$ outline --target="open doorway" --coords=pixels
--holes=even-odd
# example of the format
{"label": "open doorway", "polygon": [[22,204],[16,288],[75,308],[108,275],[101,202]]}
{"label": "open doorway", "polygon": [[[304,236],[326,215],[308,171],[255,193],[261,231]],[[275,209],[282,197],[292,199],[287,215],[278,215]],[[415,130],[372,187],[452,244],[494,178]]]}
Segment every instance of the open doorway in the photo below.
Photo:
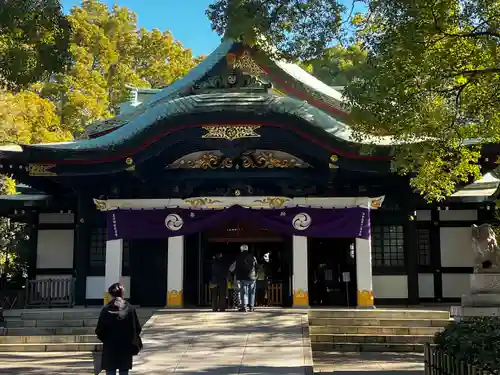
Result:
{"label": "open doorway", "polygon": [[356,263],[355,256],[354,239],[336,238],[308,238],[308,278],[309,302],[311,306],[356,306],[356,293],[357,289],[356,278]]}
{"label": "open doorway", "polygon": [[264,279],[257,280],[257,306],[291,306],[292,247],[290,236],[282,236],[250,222],[231,222],[209,231],[203,233],[199,259],[199,292],[198,305],[206,306],[210,304],[209,286],[211,277],[211,264],[216,254],[220,252],[230,265],[241,252],[240,247],[244,244],[248,245],[249,250],[256,258],[259,265],[264,263],[264,255],[267,254],[268,261],[265,268]]}

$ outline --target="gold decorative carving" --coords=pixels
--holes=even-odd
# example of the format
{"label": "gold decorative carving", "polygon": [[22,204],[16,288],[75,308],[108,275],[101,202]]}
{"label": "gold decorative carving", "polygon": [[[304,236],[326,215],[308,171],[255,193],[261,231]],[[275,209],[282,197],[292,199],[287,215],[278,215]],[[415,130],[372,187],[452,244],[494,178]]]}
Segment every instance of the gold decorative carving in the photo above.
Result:
{"label": "gold decorative carving", "polygon": [[357,303],[359,307],[373,307],[374,305],[374,299],[373,292],[369,290],[358,290],[357,293]]}
{"label": "gold decorative carving", "polygon": [[500,155],[497,155],[496,159],[495,164],[500,165]]}
{"label": "gold decorative carving", "polygon": [[376,199],[372,199],[371,201],[371,205],[370,205],[372,209],[377,209],[381,207],[382,203],[382,198],[378,198]]}
{"label": "gold decorative carving", "polygon": [[102,211],[106,211],[107,209],[106,201],[95,199],[94,198],[94,203],[95,205],[97,210]]}
{"label": "gold decorative carving", "polygon": [[244,72],[254,76],[258,76],[265,72],[254,60],[247,49],[241,56],[237,58],[234,64],[234,68],[239,69]]}
{"label": "gold decorative carving", "polygon": [[253,203],[258,203],[262,204],[267,205],[271,208],[278,209],[278,208],[282,208],[286,202],[290,201],[290,199],[289,198],[279,197],[267,197],[263,199],[254,200]]}
{"label": "gold decorative carving", "polygon": [[293,306],[296,307],[308,307],[309,303],[308,292],[301,289],[297,289],[299,290],[294,290],[293,295]]}
{"label": "gold decorative carving", "polygon": [[56,166],[55,164],[29,164],[28,168],[28,172],[30,176],[55,176],[58,175],[50,170]]}
{"label": "gold decorative carving", "polygon": [[202,128],[208,132],[201,137],[206,138],[225,139],[231,141],[238,139],[245,138],[256,138],[261,136],[254,131],[261,127],[258,125],[237,125],[233,126],[217,125],[207,125]]}
{"label": "gold decorative carving", "polygon": [[197,207],[204,206],[211,204],[215,204],[222,203],[220,200],[216,200],[209,198],[195,198],[191,199],[186,199],[183,201],[189,204],[193,207]]}
{"label": "gold decorative carving", "polygon": [[181,160],[179,164],[189,168],[214,169],[231,168],[233,167],[233,163],[232,159],[225,157],[219,156],[215,154],[211,153],[204,153],[201,157],[195,160],[186,160],[188,161]]}
{"label": "gold decorative carving", "polygon": [[178,290],[172,290],[167,292],[167,307],[182,307],[183,303],[183,292],[182,290],[176,291]]}
{"label": "gold decorative carving", "polygon": [[263,152],[265,151],[255,154],[247,154],[242,156],[242,166],[245,168],[258,168],[262,169],[269,168],[292,168],[301,167],[302,165],[301,161],[294,158],[288,159],[281,159],[274,157],[273,152]]}
{"label": "gold decorative carving", "polygon": [[334,154],[330,156],[329,168],[331,169],[335,169],[339,168],[336,164],[338,161],[338,156]]}

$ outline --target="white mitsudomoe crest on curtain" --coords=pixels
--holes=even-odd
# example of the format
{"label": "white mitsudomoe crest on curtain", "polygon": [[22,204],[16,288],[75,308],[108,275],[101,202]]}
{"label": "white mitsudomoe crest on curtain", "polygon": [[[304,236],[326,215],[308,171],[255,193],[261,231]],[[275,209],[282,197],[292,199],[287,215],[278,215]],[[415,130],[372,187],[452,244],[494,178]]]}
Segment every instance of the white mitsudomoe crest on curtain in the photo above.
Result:
{"label": "white mitsudomoe crest on curtain", "polygon": [[292,223],[293,227],[297,230],[305,230],[310,227],[312,223],[312,219],[309,214],[305,213],[299,213],[293,218]]}

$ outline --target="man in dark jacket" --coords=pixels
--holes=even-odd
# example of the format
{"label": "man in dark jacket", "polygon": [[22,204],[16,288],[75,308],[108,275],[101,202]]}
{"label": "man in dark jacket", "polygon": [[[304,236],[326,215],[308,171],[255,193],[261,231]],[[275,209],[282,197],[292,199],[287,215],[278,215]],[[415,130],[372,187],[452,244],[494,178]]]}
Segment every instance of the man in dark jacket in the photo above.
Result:
{"label": "man in dark jacket", "polygon": [[228,265],[223,258],[221,253],[217,253],[216,257],[212,260],[211,279],[211,283],[212,311],[226,311],[227,285]]}
{"label": "man in dark jacket", "polygon": [[257,261],[253,254],[248,252],[248,245],[245,244],[240,247],[241,252],[235,263],[235,273],[239,284],[240,292],[240,303],[241,303],[239,311],[245,312],[248,311],[254,311],[256,288],[256,278],[257,276],[256,271]]}

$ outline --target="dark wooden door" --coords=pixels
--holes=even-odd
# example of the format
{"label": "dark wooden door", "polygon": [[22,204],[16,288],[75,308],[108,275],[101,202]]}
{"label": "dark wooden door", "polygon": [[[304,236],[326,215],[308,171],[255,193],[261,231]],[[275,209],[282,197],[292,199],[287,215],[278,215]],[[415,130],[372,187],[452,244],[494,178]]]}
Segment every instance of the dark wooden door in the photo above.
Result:
{"label": "dark wooden door", "polygon": [[168,243],[167,239],[143,239],[131,241],[130,257],[131,257],[131,304],[147,307],[163,307],[166,305],[167,277],[167,255]]}
{"label": "dark wooden door", "polygon": [[[356,269],[354,255],[353,239],[330,238],[322,239],[310,238],[308,242],[309,296],[310,305],[331,306],[356,306]],[[349,282],[344,282],[344,274],[347,274]]]}

